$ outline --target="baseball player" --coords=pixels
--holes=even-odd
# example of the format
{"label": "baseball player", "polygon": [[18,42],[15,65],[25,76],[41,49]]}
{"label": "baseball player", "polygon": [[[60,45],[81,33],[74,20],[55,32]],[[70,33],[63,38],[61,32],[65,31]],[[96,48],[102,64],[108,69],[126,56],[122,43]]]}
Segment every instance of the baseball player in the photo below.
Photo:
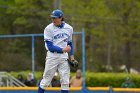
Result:
{"label": "baseball player", "polygon": [[[50,83],[55,73],[57,69],[60,75],[61,89],[61,93],[68,93],[69,87],[70,69],[68,62],[68,57],[71,61],[75,60],[74,57],[74,52],[72,42],[73,27],[68,24],[64,22],[64,18],[63,13],[62,11],[57,9],[52,12],[50,16],[52,20],[52,23],[51,23],[45,28],[44,33],[45,48],[49,51],[47,51],[45,67],[43,75],[43,79],[41,81],[38,89],[38,93],[44,93],[46,87],[49,86]],[[68,52],[70,56],[69,58],[68,56]]]}

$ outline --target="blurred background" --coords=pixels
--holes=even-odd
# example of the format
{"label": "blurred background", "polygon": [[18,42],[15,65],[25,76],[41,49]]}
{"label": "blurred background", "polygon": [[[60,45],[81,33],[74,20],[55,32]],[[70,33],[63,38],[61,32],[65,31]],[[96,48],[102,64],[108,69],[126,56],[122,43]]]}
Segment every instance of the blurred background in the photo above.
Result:
{"label": "blurred background", "polygon": [[[139,73],[140,71],[140,28],[140,0],[0,0],[0,35],[5,35],[28,34],[38,34],[43,33],[44,29],[51,21],[49,16],[54,9],[61,9],[64,13],[65,21],[73,26],[75,32],[81,32],[83,28],[85,31],[86,57],[86,71],[93,72],[114,72]],[[12,38],[0,39],[0,71],[18,71],[31,70],[31,38],[29,37],[27,38]],[[44,68],[46,52],[44,45],[43,37],[35,37],[35,70],[43,72]],[[74,35],[75,55],[76,59],[80,62],[80,66],[82,65],[81,60],[82,60],[81,55],[82,55],[81,48],[81,36],[77,35]]]}
{"label": "blurred background", "polygon": [[[140,70],[140,63],[139,65],[140,59],[140,1],[138,0],[68,0],[70,1],[64,0],[0,0],[0,35],[4,35],[27,34],[32,34],[43,33],[44,28],[51,22],[49,15],[55,9],[62,9],[65,17],[65,21],[73,26],[75,32],[82,31],[80,30],[85,29],[86,37],[86,67],[87,71],[102,72],[119,72],[123,70],[127,72],[133,72],[138,73]],[[31,38],[15,38],[13,39],[0,39],[0,70],[14,71],[19,70],[26,70],[30,69],[31,61]],[[44,47],[43,37],[39,37],[36,39],[36,43],[35,52],[36,70],[43,70],[45,61],[46,51]],[[80,49],[74,53],[80,62],[81,60],[81,51]],[[75,42],[75,45],[81,48],[80,43],[82,42]],[[75,41],[81,40],[77,35]],[[79,48],[75,48],[76,51]]]}

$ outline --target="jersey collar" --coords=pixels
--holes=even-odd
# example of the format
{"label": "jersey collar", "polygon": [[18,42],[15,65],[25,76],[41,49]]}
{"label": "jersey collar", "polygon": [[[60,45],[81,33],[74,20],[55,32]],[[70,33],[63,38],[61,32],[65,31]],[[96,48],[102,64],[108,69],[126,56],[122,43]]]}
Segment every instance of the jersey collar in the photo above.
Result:
{"label": "jersey collar", "polygon": [[63,28],[65,24],[64,20],[60,25],[59,25],[55,27],[62,28]]}

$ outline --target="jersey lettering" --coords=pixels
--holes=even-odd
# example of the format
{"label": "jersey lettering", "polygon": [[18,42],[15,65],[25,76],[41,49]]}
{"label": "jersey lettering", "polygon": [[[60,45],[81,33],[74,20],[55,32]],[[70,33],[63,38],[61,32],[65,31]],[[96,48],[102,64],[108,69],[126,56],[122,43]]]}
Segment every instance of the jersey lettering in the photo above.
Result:
{"label": "jersey lettering", "polygon": [[60,33],[56,35],[55,34],[54,39],[63,38],[66,36],[67,38],[71,37],[67,34],[65,33]]}

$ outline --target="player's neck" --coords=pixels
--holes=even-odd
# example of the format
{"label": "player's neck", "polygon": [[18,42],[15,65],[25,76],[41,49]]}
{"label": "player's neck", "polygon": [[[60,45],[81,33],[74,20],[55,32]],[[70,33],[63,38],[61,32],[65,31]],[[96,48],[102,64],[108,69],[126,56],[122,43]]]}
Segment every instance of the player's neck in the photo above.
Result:
{"label": "player's neck", "polygon": [[55,25],[56,27],[63,28],[64,26],[64,22],[62,21],[59,25]]}

